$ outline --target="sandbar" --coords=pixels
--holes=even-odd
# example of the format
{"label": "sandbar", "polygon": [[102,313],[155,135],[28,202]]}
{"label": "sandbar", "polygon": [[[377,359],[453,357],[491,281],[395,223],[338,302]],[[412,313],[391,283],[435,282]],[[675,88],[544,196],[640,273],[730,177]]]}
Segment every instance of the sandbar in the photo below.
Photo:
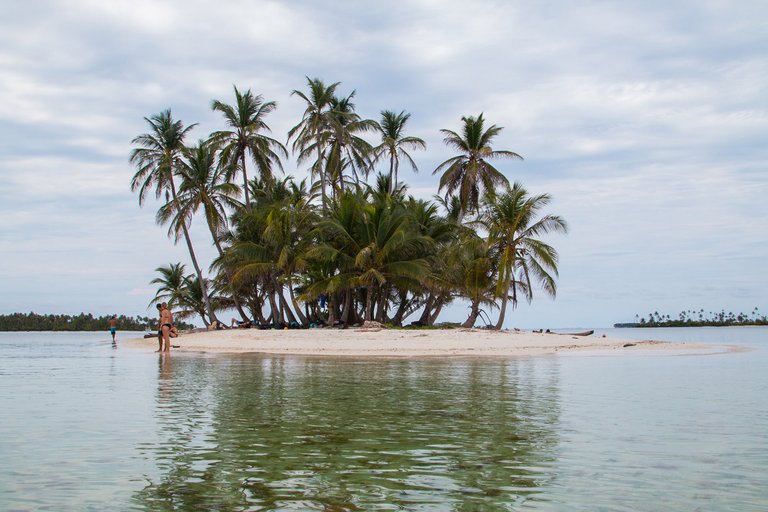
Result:
{"label": "sandbar", "polygon": [[[172,351],[215,353],[252,353],[280,355],[380,357],[444,357],[448,356],[481,357],[537,356],[578,352],[591,353],[611,351],[632,352],[655,350],[679,352],[723,352],[723,348],[705,344],[646,340],[642,341],[593,336],[586,336],[513,330],[494,331],[485,329],[395,329],[358,327],[349,329],[327,328],[287,330],[233,329],[226,330],[186,333],[172,339]],[[157,348],[157,338],[126,340],[121,344],[151,352]]]}

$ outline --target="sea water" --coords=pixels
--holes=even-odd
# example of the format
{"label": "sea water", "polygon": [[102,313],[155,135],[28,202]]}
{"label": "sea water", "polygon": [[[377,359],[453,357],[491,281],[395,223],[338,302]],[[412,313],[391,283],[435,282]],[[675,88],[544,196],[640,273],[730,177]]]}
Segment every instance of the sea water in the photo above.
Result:
{"label": "sea water", "polygon": [[749,350],[711,355],[681,355],[639,351],[621,356],[599,352],[578,355],[495,359],[375,359],[213,355],[174,353],[165,356],[122,347],[105,333],[0,333],[0,510],[398,510],[665,511],[669,510],[768,511],[768,327],[598,330],[595,334],[632,339],[660,339],[742,346]]}

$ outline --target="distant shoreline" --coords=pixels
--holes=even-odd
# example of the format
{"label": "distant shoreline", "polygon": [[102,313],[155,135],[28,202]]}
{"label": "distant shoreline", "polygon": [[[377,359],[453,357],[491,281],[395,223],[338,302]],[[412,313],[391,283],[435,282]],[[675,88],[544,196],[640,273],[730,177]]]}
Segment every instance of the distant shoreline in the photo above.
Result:
{"label": "distant shoreline", "polygon": [[674,322],[652,323],[617,323],[612,326],[615,328],[650,328],[673,327],[730,327],[753,326],[764,326],[768,325],[768,322],[761,321],[739,322],[688,322],[672,321]]}

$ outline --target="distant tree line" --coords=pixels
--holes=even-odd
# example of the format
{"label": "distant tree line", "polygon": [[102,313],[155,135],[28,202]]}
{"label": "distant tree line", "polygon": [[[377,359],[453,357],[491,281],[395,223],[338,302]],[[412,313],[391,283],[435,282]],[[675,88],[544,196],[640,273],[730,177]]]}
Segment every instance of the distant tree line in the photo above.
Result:
{"label": "distant tree line", "polygon": [[[80,313],[79,315],[55,315],[51,314],[43,315],[31,312],[29,313],[16,313],[5,315],[0,315],[0,331],[94,331],[107,330],[112,315],[95,317],[91,314]],[[158,318],[137,316],[131,317],[119,314],[117,326],[119,330],[137,331],[157,329]],[[176,322],[176,326],[180,329],[192,329],[193,325],[182,322]]]}
{"label": "distant tree line", "polygon": [[649,313],[647,318],[636,315],[636,323],[615,324],[614,327],[685,327],[718,326],[761,325],[768,325],[768,318],[760,313],[757,306],[749,314],[741,312],[737,314],[723,310],[719,312],[707,312],[703,309],[682,311],[675,317],[655,312]]}

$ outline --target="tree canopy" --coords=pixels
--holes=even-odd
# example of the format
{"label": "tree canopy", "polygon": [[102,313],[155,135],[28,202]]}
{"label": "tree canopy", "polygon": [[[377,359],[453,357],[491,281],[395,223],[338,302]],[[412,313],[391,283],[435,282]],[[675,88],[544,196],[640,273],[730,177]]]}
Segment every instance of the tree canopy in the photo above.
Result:
{"label": "tree canopy", "polygon": [[[264,134],[271,132],[266,116],[276,114],[277,104],[236,86],[233,105],[214,99],[211,107],[222,114],[226,125],[190,147],[183,142],[190,128],[171,118],[169,110],[147,119],[152,131],[135,138],[131,160],[138,168],[131,185],[141,201],[153,186],[159,199],[167,194],[157,213],[157,223],[169,225],[169,237],[187,240],[193,273],[180,261],[158,268],[156,300],[169,300],[181,318],[200,317],[207,326],[217,320],[216,313],[237,308],[242,318],[263,326],[346,326],[372,321],[401,326],[409,320],[418,325],[435,325],[446,305],[467,303],[467,328],[482,320],[488,327],[502,328],[510,302],[514,309],[520,297],[530,301],[539,291],[554,298],[558,271],[558,253],[545,237],[567,231],[564,219],[545,210],[551,198],[546,194],[532,195],[518,182],[511,186],[508,171],[495,161],[523,159],[518,153],[503,148],[502,127],[487,122],[484,114],[460,117],[459,130],[442,129],[445,145],[458,153],[436,167],[433,174],[441,174],[436,198],[432,201],[410,195],[399,165],[404,161],[414,173],[418,170],[412,151],[426,151],[424,139],[405,131],[412,115],[404,110],[381,110],[379,122],[359,114],[355,102],[356,91],[341,93],[341,83],[306,77],[305,89],[291,92],[305,107],[301,117],[286,134],[285,144]],[[203,216],[218,254],[205,273],[197,261],[188,228],[197,216]],[[275,174],[291,166],[285,147],[291,147],[297,167],[305,166],[310,181]],[[250,160],[258,172],[249,178],[246,169]]]}

